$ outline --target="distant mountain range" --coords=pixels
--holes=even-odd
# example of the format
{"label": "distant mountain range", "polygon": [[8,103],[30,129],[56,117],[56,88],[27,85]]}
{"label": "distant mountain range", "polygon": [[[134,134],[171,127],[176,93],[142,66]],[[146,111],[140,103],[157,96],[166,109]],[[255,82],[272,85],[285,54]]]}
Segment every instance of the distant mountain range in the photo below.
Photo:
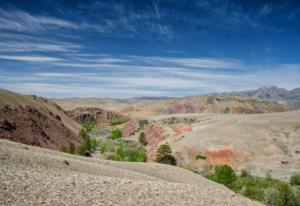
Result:
{"label": "distant mountain range", "polygon": [[300,88],[296,88],[291,90],[283,89],[285,88],[280,88],[276,86],[270,85],[271,86],[266,86],[259,88],[255,90],[251,90],[236,92],[228,92],[222,93],[222,95],[231,96],[245,96],[256,97],[269,101],[276,101],[281,103],[285,103],[291,106],[293,106],[299,108],[300,106]]}

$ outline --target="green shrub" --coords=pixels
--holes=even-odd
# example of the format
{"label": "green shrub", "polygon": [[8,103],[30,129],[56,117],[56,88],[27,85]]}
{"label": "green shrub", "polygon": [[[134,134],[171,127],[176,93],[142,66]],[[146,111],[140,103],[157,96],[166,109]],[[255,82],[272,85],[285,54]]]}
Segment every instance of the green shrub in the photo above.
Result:
{"label": "green shrub", "polygon": [[96,125],[96,121],[94,120],[89,120],[85,122],[85,124],[84,122],[82,126],[87,133],[91,132],[92,130],[95,126]]}
{"label": "green shrub", "polygon": [[82,156],[84,156],[87,151],[87,149],[85,144],[81,144],[77,149],[77,153]]}
{"label": "green shrub", "polygon": [[299,187],[300,183],[300,174],[295,174],[291,176],[290,179],[290,184],[293,185],[298,185]]}
{"label": "green shrub", "polygon": [[277,188],[279,192],[279,196],[278,201],[276,205],[281,206],[292,206],[293,204],[292,205],[293,199],[293,195],[294,195],[292,190],[290,186],[289,185],[285,183],[282,183],[278,185]]}
{"label": "green shrub", "polygon": [[93,140],[92,138],[90,143],[91,145],[91,150],[95,151],[97,147],[97,140],[93,138]]}
{"label": "green shrub", "polygon": [[60,152],[63,152],[68,153],[68,151],[67,147],[63,146],[60,147]]}
{"label": "green shrub", "polygon": [[264,190],[262,188],[258,187],[254,184],[248,184],[246,185],[245,185],[241,192],[241,194],[251,199],[257,200],[259,201],[263,201],[264,199]]}
{"label": "green shrub", "polygon": [[251,176],[250,172],[246,171],[248,170],[242,169],[240,175],[240,177],[250,177]]}
{"label": "green shrub", "polygon": [[75,154],[75,145],[72,143],[69,144],[68,152],[71,154]]}
{"label": "green shrub", "polygon": [[111,138],[114,140],[118,139],[122,137],[122,133],[120,129],[116,128],[117,129],[113,129],[111,133]]}
{"label": "green shrub", "polygon": [[197,155],[196,156],[196,160],[203,159],[201,160],[206,160],[207,159],[206,156],[199,154]]}
{"label": "green shrub", "polygon": [[173,157],[172,152],[170,146],[168,144],[164,144],[162,145],[158,148],[158,150],[156,156],[156,162],[165,164],[176,165],[176,160],[174,156]]}
{"label": "green shrub", "polygon": [[106,159],[108,156],[113,160],[121,161],[142,162],[146,162],[147,160],[146,150],[139,144],[133,141],[127,140],[119,140],[121,139],[114,140],[110,139],[100,140],[100,152]]}
{"label": "green shrub", "polygon": [[89,135],[88,134],[84,128],[82,128],[79,133],[79,134],[82,138],[83,139],[85,140]]}
{"label": "green shrub", "polygon": [[229,188],[233,189],[234,185],[234,183],[237,179],[237,177],[234,171],[230,166],[226,165],[222,165],[220,166],[216,166],[215,169],[215,173],[214,175],[215,181],[220,183],[228,187]]}
{"label": "green shrub", "polygon": [[148,143],[145,137],[145,133],[143,132],[141,132],[139,136],[139,141],[142,145],[146,146]]}
{"label": "green shrub", "polygon": [[126,120],[114,120],[111,122],[111,126],[114,126],[126,123],[128,121]]}

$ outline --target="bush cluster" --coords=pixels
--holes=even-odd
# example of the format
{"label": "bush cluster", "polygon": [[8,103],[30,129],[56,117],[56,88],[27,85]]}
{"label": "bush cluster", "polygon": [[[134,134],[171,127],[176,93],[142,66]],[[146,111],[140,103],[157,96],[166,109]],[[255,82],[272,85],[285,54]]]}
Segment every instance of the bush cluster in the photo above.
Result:
{"label": "bush cluster", "polygon": [[118,120],[114,120],[111,122],[111,126],[114,126],[123,124],[127,122],[127,120],[120,119]]}
{"label": "bush cluster", "polygon": [[111,138],[114,140],[118,139],[122,137],[122,133],[120,129],[118,128],[114,129],[113,129],[111,133]]}
{"label": "bush cluster", "polygon": [[114,160],[119,161],[140,162],[145,162],[147,161],[147,157],[145,149],[137,143],[133,141],[117,139],[118,140],[108,139],[104,139],[100,141],[100,144],[99,148],[100,152],[104,157],[106,159]]}
{"label": "bush cluster", "polygon": [[[240,176],[237,176],[234,171],[229,165],[225,165],[215,167],[214,173],[203,174],[208,178],[224,185],[236,192],[241,194],[249,198],[262,202],[267,205],[272,206],[300,206],[300,191],[299,187],[294,187],[287,183],[283,182],[279,180],[272,179],[269,174],[264,178],[251,176],[250,173],[243,169]],[[291,179],[291,183],[295,181],[296,178],[292,176]]]}

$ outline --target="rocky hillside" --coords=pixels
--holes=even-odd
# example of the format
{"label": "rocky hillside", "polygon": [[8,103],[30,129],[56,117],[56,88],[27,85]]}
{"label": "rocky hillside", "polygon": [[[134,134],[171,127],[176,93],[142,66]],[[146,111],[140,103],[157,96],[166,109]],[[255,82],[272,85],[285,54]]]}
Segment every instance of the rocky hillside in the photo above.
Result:
{"label": "rocky hillside", "polygon": [[275,102],[270,102],[262,100],[258,98],[250,97],[228,96],[192,96],[178,99],[161,101],[156,102],[136,107],[130,107],[122,110],[123,113],[131,117],[141,117],[162,114],[192,113],[229,113],[246,114],[259,113],[280,112],[288,110],[285,106]]}
{"label": "rocky hillside", "polygon": [[300,88],[294,88],[296,89],[288,90],[283,88],[279,88],[271,85],[272,86],[265,86],[260,88],[256,90],[252,90],[236,92],[223,93],[224,95],[237,96],[243,96],[258,97],[265,100],[272,101],[276,101],[283,102],[296,107],[296,108],[300,108]]}
{"label": "rocky hillside", "polygon": [[110,125],[112,121],[120,120],[121,121],[126,121],[127,119],[125,116],[117,112],[106,110],[98,108],[91,108],[82,107],[78,108],[68,111],[67,114],[79,123],[82,124],[86,122],[91,121],[96,122],[97,126],[100,127]]}
{"label": "rocky hillside", "polygon": [[140,163],[108,161],[77,156],[25,145],[4,140],[0,140],[0,157],[1,161],[0,174],[0,205],[84,205],[88,206],[93,205],[170,205],[227,206],[257,206],[261,204],[239,196],[223,186],[212,182],[199,175],[184,169],[177,167],[160,164],[150,163]]}
{"label": "rocky hillside", "polygon": [[23,95],[5,90],[0,89],[0,138],[37,146],[54,149],[58,149],[63,146],[67,146],[71,143],[78,145],[80,144],[82,140],[78,135],[80,125],[68,116],[63,109],[62,109],[53,102],[41,97]]}

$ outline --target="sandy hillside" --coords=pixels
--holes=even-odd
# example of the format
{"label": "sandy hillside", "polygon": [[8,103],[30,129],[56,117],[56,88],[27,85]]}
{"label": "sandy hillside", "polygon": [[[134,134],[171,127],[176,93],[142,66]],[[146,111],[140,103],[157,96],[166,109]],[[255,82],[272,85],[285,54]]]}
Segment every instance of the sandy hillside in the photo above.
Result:
{"label": "sandy hillside", "polygon": [[133,163],[104,161],[71,155],[12,142],[5,140],[0,140],[0,159],[1,163],[0,172],[0,205],[106,205],[201,205],[205,206],[212,205],[261,205],[235,194],[223,186],[209,181],[198,175],[183,169],[176,167],[151,163]]}
{"label": "sandy hillside", "polygon": [[[228,164],[238,169],[246,169],[251,170],[253,174],[265,176],[266,172],[270,171],[273,177],[287,180],[292,173],[300,171],[300,111],[285,112],[262,114],[214,114],[210,113],[196,114],[183,114],[155,116],[148,118],[162,127],[164,132],[164,139],[160,143],[168,142],[177,156],[178,162],[186,165],[191,164],[197,167],[202,168],[220,164]],[[166,120],[170,121],[174,116],[179,123],[171,124],[166,123]],[[204,156],[208,159],[204,160],[194,158],[199,154]],[[191,123],[184,122],[191,119]]]}

